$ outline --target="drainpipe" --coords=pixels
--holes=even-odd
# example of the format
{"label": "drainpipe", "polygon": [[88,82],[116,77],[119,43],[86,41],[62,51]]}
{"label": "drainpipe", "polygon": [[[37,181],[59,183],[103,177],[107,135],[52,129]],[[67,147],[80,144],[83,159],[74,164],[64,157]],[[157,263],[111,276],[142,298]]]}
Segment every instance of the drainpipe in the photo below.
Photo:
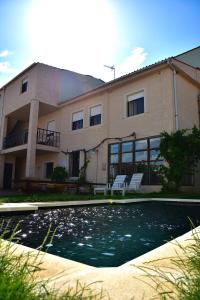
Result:
{"label": "drainpipe", "polygon": [[176,71],[174,67],[173,70],[173,82],[174,98],[175,114],[175,127],[177,131],[179,128],[179,121],[178,106],[177,90],[176,75]]}
{"label": "drainpipe", "polygon": [[177,72],[173,64],[169,61],[168,63],[171,69],[172,69],[173,75],[173,93],[174,103],[175,119],[175,129],[178,130],[179,130],[179,121],[178,104],[177,91],[177,87],[176,76]]}

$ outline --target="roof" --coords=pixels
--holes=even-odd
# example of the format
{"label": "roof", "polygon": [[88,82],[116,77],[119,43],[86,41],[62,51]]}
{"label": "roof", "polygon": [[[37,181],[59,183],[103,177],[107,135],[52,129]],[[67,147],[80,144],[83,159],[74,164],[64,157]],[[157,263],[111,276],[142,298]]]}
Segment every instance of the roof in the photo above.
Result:
{"label": "roof", "polygon": [[[61,71],[66,72],[72,77],[77,77],[86,86],[88,86],[88,89],[93,89],[105,83],[103,80],[99,79],[96,78],[90,75],[86,75],[76,72],[69,70],[56,67],[42,63],[38,62],[35,62],[29,66],[18,74],[4,85],[0,88],[0,90],[4,89],[6,87],[11,83],[20,77],[28,71],[29,71],[35,67],[37,65],[42,65],[48,67],[52,69],[56,69]],[[85,91],[83,87],[83,91],[81,92],[86,92],[87,88],[86,89]],[[81,86],[80,85],[79,90],[81,90]]]}
{"label": "roof", "polygon": [[111,87],[113,85],[128,79],[133,77],[137,75],[146,71],[150,70],[168,63],[171,58],[173,58],[174,57],[170,57],[150,65],[144,67],[136,70],[132,72],[117,78],[106,83],[92,90],[80,95],[80,96],[69,99],[66,100],[61,103],[59,103],[59,105],[64,104],[70,100],[70,101],[75,99],[77,98],[84,97],[88,95],[102,91],[107,88]]}
{"label": "roof", "polygon": [[200,48],[200,46],[196,46],[198,47],[193,48],[182,53],[175,56],[174,55],[175,58],[183,55],[198,49]]}
{"label": "roof", "polygon": [[[68,82],[68,84],[72,86],[72,83],[76,86],[76,89],[71,89],[71,93],[66,97],[60,101],[60,105],[77,98],[84,97],[91,94],[96,93],[109,87],[113,85],[128,79],[138,75],[149,70],[153,70],[155,68],[163,65],[169,63],[172,59],[176,59],[180,56],[193,51],[200,48],[200,45],[194,48],[180,54],[166,58],[160,61],[156,62],[152,64],[136,70],[132,72],[117,78],[106,83],[102,80],[89,75],[85,75],[72,71],[55,67],[45,64],[37,62],[38,63],[34,63],[24,70],[3,86],[0,90],[4,88],[8,85],[26,72],[34,67],[38,64],[65,71],[70,74],[70,78],[64,78],[72,80],[71,82]],[[78,76],[79,80],[73,81]],[[65,81],[65,86],[67,87],[67,81]]]}
{"label": "roof", "polygon": [[[136,70],[125,75],[121,76],[102,85],[94,89],[83,94],[78,97],[74,97],[74,98],[69,99],[58,104],[63,104],[69,101],[70,100],[72,101],[76,99],[77,98],[84,97],[91,94],[97,93],[104,90],[104,89],[108,88],[114,84],[120,82],[121,80],[121,82],[128,79],[136,76],[141,73],[143,73],[147,71],[163,65],[165,64],[169,64],[173,59],[178,60],[177,57],[178,57],[186,53],[188,53],[200,48],[200,46],[199,46],[185,52],[178,55],[169,57],[162,60],[149,65]],[[193,68],[195,67],[191,66],[189,66]],[[199,69],[197,66],[196,69]],[[184,63],[183,61],[180,62]]]}

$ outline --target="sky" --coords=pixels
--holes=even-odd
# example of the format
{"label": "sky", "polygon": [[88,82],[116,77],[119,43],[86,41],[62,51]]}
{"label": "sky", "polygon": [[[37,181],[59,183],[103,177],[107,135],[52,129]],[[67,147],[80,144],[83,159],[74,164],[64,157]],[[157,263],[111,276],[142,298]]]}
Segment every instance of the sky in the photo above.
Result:
{"label": "sky", "polygon": [[39,62],[89,75],[108,81],[113,79],[114,72],[105,66],[115,66],[116,78],[140,68],[166,58],[186,51],[200,45],[200,0],[0,0],[0,87],[34,62]]}

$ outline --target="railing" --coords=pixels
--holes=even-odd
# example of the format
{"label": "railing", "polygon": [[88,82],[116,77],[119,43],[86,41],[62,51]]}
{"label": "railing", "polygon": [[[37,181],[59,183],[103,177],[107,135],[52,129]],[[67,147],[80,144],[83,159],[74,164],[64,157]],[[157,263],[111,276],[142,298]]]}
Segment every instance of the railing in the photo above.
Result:
{"label": "railing", "polygon": [[[58,147],[60,146],[60,132],[57,132],[49,130],[38,128],[37,131],[37,144],[45,145],[49,146]],[[5,149],[21,145],[26,144],[27,144],[28,140],[28,130],[26,130],[16,133],[9,134],[8,136],[4,138],[3,148]]]}
{"label": "railing", "polygon": [[53,131],[40,128],[38,128],[37,131],[37,144],[45,145],[49,146],[58,147],[60,146],[60,132]]}
{"label": "railing", "polygon": [[19,133],[14,133],[10,134],[6,137],[4,138],[3,147],[5,149],[21,145],[26,144],[28,140],[28,130],[24,130]]}

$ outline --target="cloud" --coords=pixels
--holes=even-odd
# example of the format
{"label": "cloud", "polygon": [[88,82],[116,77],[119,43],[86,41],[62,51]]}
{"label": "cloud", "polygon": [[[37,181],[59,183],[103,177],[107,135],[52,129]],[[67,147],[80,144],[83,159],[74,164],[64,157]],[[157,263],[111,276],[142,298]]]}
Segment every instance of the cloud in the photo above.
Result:
{"label": "cloud", "polygon": [[8,73],[6,74],[11,73],[15,73],[17,70],[11,67],[9,62],[7,61],[3,62],[0,62],[0,74],[4,73]]}
{"label": "cloud", "polygon": [[6,57],[10,55],[11,53],[11,52],[7,50],[2,50],[4,51],[0,51],[0,55],[1,59],[2,57]]}
{"label": "cloud", "polygon": [[143,67],[143,66],[148,54],[149,53],[145,52],[144,48],[140,47],[137,47],[133,49],[131,55],[125,58],[125,59],[121,64],[117,65],[116,66],[116,76],[118,77],[129,73],[134,71],[135,70],[140,68]]}

